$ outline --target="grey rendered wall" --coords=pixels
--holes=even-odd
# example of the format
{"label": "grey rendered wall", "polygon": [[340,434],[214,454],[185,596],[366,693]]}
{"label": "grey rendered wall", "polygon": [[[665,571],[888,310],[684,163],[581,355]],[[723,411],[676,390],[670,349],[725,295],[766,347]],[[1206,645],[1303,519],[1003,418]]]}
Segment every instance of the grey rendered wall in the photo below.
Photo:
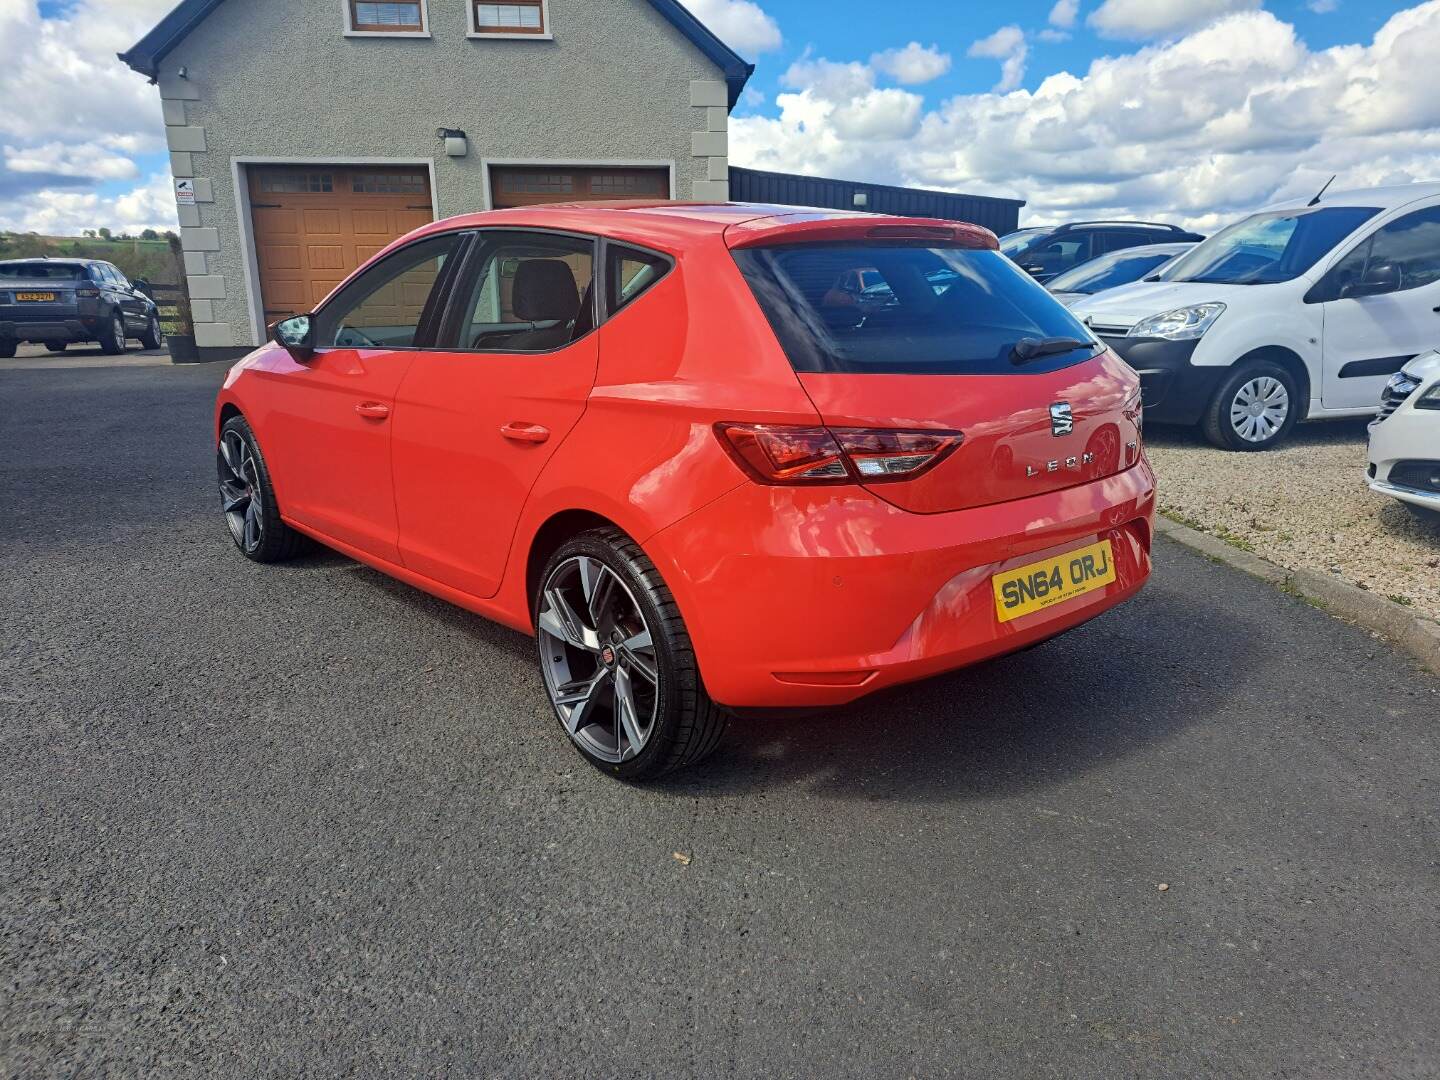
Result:
{"label": "grey rendered wall", "polygon": [[[676,198],[727,198],[726,89],[720,72],[644,0],[548,0],[553,41],[467,39],[467,0],[428,0],[429,38],[345,37],[341,0],[227,0],[164,60],[159,80],[174,176],[195,178],[196,204],[179,208],[188,280],[194,300],[197,346],[219,348],[257,344],[252,286],[233,165],[234,159],[402,159],[433,162],[438,216],[485,209],[487,161],[582,162],[628,161],[673,164]],[[470,137],[469,157],[447,158],[435,128],[462,128]]]}

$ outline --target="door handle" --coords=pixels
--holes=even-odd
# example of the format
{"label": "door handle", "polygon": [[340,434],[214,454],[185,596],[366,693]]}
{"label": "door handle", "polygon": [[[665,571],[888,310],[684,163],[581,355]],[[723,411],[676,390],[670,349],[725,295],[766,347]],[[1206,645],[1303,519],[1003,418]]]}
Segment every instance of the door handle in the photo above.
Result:
{"label": "door handle", "polygon": [[512,441],[532,443],[542,443],[548,440],[550,433],[549,429],[541,425],[518,422],[512,422],[501,427],[500,432],[502,436]]}
{"label": "door handle", "polygon": [[355,405],[355,410],[360,416],[376,419],[386,419],[390,413],[389,407],[382,403],[376,402],[363,402]]}

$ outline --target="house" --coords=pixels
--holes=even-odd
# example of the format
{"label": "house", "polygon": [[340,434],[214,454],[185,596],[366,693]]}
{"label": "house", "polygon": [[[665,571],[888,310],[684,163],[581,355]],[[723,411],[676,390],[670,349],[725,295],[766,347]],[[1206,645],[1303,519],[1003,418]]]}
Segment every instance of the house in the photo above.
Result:
{"label": "house", "polygon": [[238,355],[264,340],[267,324],[312,307],[364,260],[396,237],[429,220],[465,211],[587,198],[667,198],[721,200],[728,198],[727,123],[732,108],[753,69],[674,0],[209,0],[185,0],[120,59],[158,85],[167,133],[197,345],[206,360]]}

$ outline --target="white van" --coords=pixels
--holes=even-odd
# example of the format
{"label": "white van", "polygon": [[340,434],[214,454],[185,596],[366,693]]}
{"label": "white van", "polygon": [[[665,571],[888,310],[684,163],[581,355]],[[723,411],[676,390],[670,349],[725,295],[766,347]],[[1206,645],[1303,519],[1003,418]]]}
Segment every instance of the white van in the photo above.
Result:
{"label": "white van", "polygon": [[1141,375],[1147,420],[1199,425],[1214,445],[1235,450],[1266,450],[1284,439],[1298,419],[1374,414],[1385,381],[1410,359],[1440,344],[1440,183],[1417,184],[1328,194],[1269,207],[1223,230],[1165,268],[1161,281],[1151,278],[1078,301],[1072,310]]}

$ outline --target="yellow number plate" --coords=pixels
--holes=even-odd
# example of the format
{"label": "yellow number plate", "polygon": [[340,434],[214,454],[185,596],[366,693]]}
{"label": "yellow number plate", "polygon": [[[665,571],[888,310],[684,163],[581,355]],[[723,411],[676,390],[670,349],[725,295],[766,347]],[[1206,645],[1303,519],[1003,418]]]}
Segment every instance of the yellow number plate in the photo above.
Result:
{"label": "yellow number plate", "polygon": [[1107,540],[1059,556],[1034,563],[992,577],[998,620],[1007,622],[1050,607],[1098,589],[1116,580],[1111,542]]}
{"label": "yellow number plate", "polygon": [[17,292],[16,297],[17,301],[54,301],[56,297],[54,292]]}

